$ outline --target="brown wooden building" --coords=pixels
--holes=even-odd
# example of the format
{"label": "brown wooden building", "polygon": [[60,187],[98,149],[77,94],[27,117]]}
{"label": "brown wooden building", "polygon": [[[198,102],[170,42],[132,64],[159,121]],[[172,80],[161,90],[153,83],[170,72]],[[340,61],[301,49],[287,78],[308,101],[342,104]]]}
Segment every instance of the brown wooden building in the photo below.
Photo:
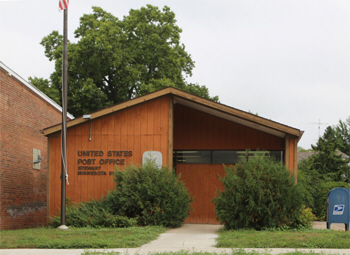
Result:
{"label": "brown wooden building", "polygon": [[[166,88],[90,114],[90,119],[78,118],[68,122],[67,143],[67,160],[69,179],[67,187],[67,197],[75,202],[99,199],[114,187],[113,179],[111,174],[116,164],[121,167],[131,162],[141,164],[143,153],[149,151],[156,151],[162,153],[162,162],[164,166],[174,167],[184,181],[194,199],[193,210],[186,223],[216,223],[214,207],[211,201],[215,194],[216,189],[222,189],[218,176],[224,174],[223,164],[233,164],[237,162],[246,149],[255,150],[267,150],[274,156],[283,161],[293,174],[297,175],[297,144],[302,135],[300,130],[221,104],[172,88]],[[49,216],[56,214],[60,205],[60,194],[61,154],[60,135],[61,125],[44,129],[44,133],[49,139]]]}

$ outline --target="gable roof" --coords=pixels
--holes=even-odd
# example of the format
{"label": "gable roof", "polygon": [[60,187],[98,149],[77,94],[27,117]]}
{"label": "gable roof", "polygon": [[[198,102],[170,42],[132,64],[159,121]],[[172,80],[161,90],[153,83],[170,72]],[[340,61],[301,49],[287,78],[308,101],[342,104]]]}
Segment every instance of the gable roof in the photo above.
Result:
{"label": "gable roof", "polygon": [[302,160],[307,159],[311,156],[315,154],[317,152],[311,151],[307,151],[305,152],[298,152],[298,160],[296,161],[300,162]]}
{"label": "gable roof", "polygon": [[[300,139],[303,133],[303,132],[298,129],[276,122],[264,118],[256,115],[209,100],[172,87],[168,87],[143,96],[138,97],[103,109],[92,113],[90,119],[84,119],[83,117],[79,117],[73,120],[67,122],[67,128],[116,112],[163,96],[173,96],[173,104],[179,104],[222,118],[265,132],[281,137],[285,137],[287,135],[291,135]],[[44,135],[48,135],[61,130],[61,125],[56,125],[45,129],[44,130]]]}
{"label": "gable roof", "polygon": [[[62,112],[62,107],[60,106],[54,101],[42,92],[37,88],[24,79],[16,73],[3,63],[0,60],[0,70],[2,70],[10,76],[14,78],[18,81],[35,94],[42,99],[48,103],[54,108],[61,112]],[[67,112],[67,116],[71,119],[74,119],[74,116],[68,113]]]}

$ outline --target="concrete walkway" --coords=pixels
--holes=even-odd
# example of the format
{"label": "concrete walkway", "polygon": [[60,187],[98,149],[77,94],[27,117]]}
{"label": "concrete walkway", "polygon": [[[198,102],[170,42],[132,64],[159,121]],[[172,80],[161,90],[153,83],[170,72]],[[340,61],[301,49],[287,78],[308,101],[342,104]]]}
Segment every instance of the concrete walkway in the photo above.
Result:
{"label": "concrete walkway", "polygon": [[153,251],[174,251],[184,249],[191,250],[195,248],[196,251],[207,250],[214,250],[218,249],[213,247],[216,243],[216,239],[218,236],[218,231],[224,227],[221,225],[197,224],[185,224],[183,227],[175,229],[171,229],[165,233],[162,234],[158,239],[146,244],[141,247],[142,250]]}
{"label": "concrete walkway", "polygon": [[[200,252],[231,253],[233,249],[219,248],[212,247],[215,245],[215,240],[218,236],[217,231],[223,227],[219,225],[197,224],[185,224],[183,227],[169,230],[165,233],[161,234],[159,238],[139,248],[121,249],[94,249],[97,251],[104,252],[108,252],[112,251],[130,255],[139,254],[146,254],[160,252],[174,252],[182,250],[186,250],[191,252],[195,251]],[[85,249],[6,249],[2,249],[0,253],[2,255],[58,255],[62,254],[67,255],[79,255],[83,253]],[[350,254],[350,246],[349,249],[297,249],[299,251],[306,252],[313,251],[317,253],[332,254]],[[250,248],[244,250],[249,251],[255,250],[263,253],[267,251],[271,254],[277,254],[291,252],[295,251],[296,249],[262,249]],[[319,224],[315,224],[320,228],[325,228],[321,223]]]}
{"label": "concrete walkway", "polygon": [[[313,224],[313,228],[316,229],[325,229],[327,228],[327,224],[326,222],[314,221]],[[341,223],[332,223],[330,227],[332,228],[330,229],[345,231],[345,224]]]}

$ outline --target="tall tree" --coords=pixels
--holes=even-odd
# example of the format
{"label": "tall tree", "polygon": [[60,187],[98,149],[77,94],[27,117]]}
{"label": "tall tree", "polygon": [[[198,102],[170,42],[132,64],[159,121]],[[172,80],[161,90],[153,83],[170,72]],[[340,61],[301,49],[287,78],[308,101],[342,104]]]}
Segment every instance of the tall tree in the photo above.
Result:
{"label": "tall tree", "polygon": [[298,165],[298,182],[302,188],[304,196],[304,204],[312,209],[318,219],[325,220],[327,213],[327,195],[329,191],[337,187],[349,188],[350,164],[348,158],[344,157],[340,154],[340,151],[346,153],[346,149],[348,144],[349,138],[350,116],[346,122],[339,121],[338,125],[334,127],[328,126],[323,135],[324,136],[320,137],[316,145],[312,145],[315,154],[308,158],[301,161]]}
{"label": "tall tree", "polygon": [[52,99],[56,102],[60,102],[61,94],[59,94],[59,91],[53,87],[50,81],[51,80],[35,77],[29,77],[29,82],[41,91]]}
{"label": "tall tree", "polygon": [[[175,14],[166,6],[161,10],[157,7],[149,5],[138,10],[130,10],[129,15],[120,20],[109,13],[98,7],[93,7],[93,13],[83,15],[80,19],[80,24],[75,33],[75,37],[79,40],[75,43],[68,43],[68,82],[69,86],[68,93],[68,111],[77,116],[114,104],[170,86],[178,88],[218,102],[218,97],[210,98],[207,87],[196,84],[187,84],[184,77],[191,76],[194,63],[190,55],[185,50],[185,46],[180,43],[180,35],[182,31],[176,24]],[[48,92],[48,96],[61,91],[62,49],[62,37],[57,31],[53,31],[50,35],[46,36],[41,43],[45,49],[45,54],[51,61],[55,61],[55,70],[47,84],[51,90],[43,89]],[[53,98],[58,104],[62,99]],[[35,83],[43,84],[38,79]]]}
{"label": "tall tree", "polygon": [[339,149],[341,146],[341,140],[336,136],[336,132],[331,126],[327,127],[323,136],[319,138],[316,146],[312,145],[312,149],[317,152],[312,156],[313,159],[312,168],[317,170],[321,178],[330,181],[349,181],[349,159],[343,157],[339,153]]}
{"label": "tall tree", "polygon": [[350,156],[350,115],[344,122],[340,120],[339,121],[338,125],[335,127],[336,135],[340,140],[341,142],[341,146],[340,144],[339,150],[346,154]]}

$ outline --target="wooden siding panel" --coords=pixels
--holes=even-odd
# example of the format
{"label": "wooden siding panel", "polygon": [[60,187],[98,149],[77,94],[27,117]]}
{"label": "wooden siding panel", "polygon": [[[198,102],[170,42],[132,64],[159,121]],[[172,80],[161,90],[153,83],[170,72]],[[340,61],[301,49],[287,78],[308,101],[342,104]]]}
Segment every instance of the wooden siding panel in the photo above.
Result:
{"label": "wooden siding panel", "polygon": [[147,113],[148,115],[147,107],[142,107],[140,110],[141,117],[140,119],[141,135],[146,135],[147,133],[147,120],[148,116]]}
{"label": "wooden siding panel", "polygon": [[[212,165],[210,166],[211,180],[211,190],[210,194],[208,198],[210,201],[214,198],[216,193],[218,189],[218,183],[217,178],[218,180],[218,174],[216,169],[216,165]],[[216,224],[216,215],[213,202],[209,204],[210,222],[212,224]]]}
{"label": "wooden siding panel", "polygon": [[[165,97],[101,117],[92,121],[91,136],[91,141],[89,141],[90,133],[90,121],[75,126],[69,129],[68,145],[68,170],[70,185],[67,186],[67,197],[71,198],[73,202],[89,201],[92,198],[99,199],[109,191],[114,188],[113,176],[108,174],[114,170],[114,164],[100,164],[100,160],[125,158],[125,163],[131,163],[142,164],[142,153],[147,150],[156,150],[161,152],[163,156],[163,160],[167,163],[168,153],[168,139],[169,125],[168,121],[169,107],[169,97]],[[60,150],[60,138],[49,138],[53,140],[50,144],[50,203],[49,214],[52,215],[58,212],[57,206],[60,207],[60,180],[59,178],[61,169]],[[78,175],[78,167],[83,165],[78,163],[78,159],[95,159],[95,166],[101,166],[100,171],[106,172],[106,175]],[[78,151],[101,151],[105,154],[102,156],[78,156]],[[107,151],[132,151],[132,156],[109,156]],[[148,114],[153,120],[149,123]],[[121,164],[121,168],[125,167]]]}
{"label": "wooden siding panel", "polygon": [[237,124],[238,127],[236,136],[237,138],[238,143],[237,145],[237,149],[242,150],[249,148],[250,149],[248,144],[245,144],[245,143],[247,140],[245,136],[245,128],[241,125],[239,125]]}
{"label": "wooden siding panel", "polygon": [[[156,151],[161,151],[161,136],[159,135],[154,135],[153,138],[153,150]],[[162,156],[163,158],[163,155]]]}
{"label": "wooden siding panel", "polygon": [[[76,176],[75,181],[76,179],[74,186],[75,200],[72,201],[78,202],[82,201],[81,198],[82,189],[82,185],[81,178],[83,176],[78,176],[76,170],[77,172],[77,168],[76,167],[73,171]],[[81,138],[82,136],[81,125],[75,128],[75,148],[76,150],[74,154],[75,154],[75,158],[74,159],[77,166],[78,168],[78,156],[77,154],[79,149],[80,151],[82,147]]]}
{"label": "wooden siding panel", "polygon": [[[84,150],[90,150],[91,148],[89,145],[88,136],[89,138],[90,132],[90,125],[84,124],[80,127],[82,128],[81,145]],[[89,186],[88,177],[87,175],[82,175],[81,178],[81,191],[82,189],[81,196],[81,201],[86,201],[89,199],[88,190]],[[67,192],[67,197],[69,197],[69,195]]]}
{"label": "wooden siding panel", "polygon": [[[146,135],[142,135],[140,136],[141,146],[141,158],[143,155],[143,153],[147,151],[149,146],[147,144],[147,137]],[[140,163],[142,163],[141,161]]]}
{"label": "wooden siding panel", "polygon": [[[154,111],[153,128],[153,133],[151,134],[161,134],[161,101],[159,100],[155,101],[154,102],[154,106],[153,113]],[[164,120],[167,121],[167,119]]]}
{"label": "wooden siding panel", "polygon": [[259,148],[263,150],[265,150],[265,146],[266,147],[264,143],[264,141],[265,133],[261,132],[262,131],[257,131],[257,137],[256,137],[258,149]]}
{"label": "wooden siding panel", "polygon": [[[114,188],[114,184],[112,176],[109,175],[109,172],[113,172],[115,169],[115,165],[111,164],[107,164],[109,165],[105,168],[106,170],[106,176],[102,176],[98,177],[98,180],[95,176],[94,178],[99,181],[99,190],[97,194],[95,199],[99,199],[102,195],[100,194],[107,195],[107,190],[111,190]],[[119,146],[116,145],[116,141],[115,136],[111,134],[112,135],[104,136],[100,136],[103,138],[99,140],[99,144],[97,144],[96,148],[101,148],[100,150],[105,152],[107,155],[102,156],[102,159],[108,159],[110,158],[115,159],[119,157],[108,157],[108,151],[110,151],[119,150]],[[114,123],[115,123],[113,118],[110,119],[112,119],[113,127],[112,125],[108,126],[108,129],[113,128],[114,131]],[[103,139],[107,140],[106,141],[102,141],[102,140]]]}
{"label": "wooden siding panel", "polygon": [[282,138],[266,133],[214,116],[177,104],[174,107],[174,150],[190,150],[194,149],[203,150],[222,150],[226,149],[237,150],[242,150],[249,149],[254,150],[258,149],[275,150],[284,150],[284,142]]}
{"label": "wooden siding panel", "polygon": [[203,202],[202,209],[202,223],[209,223],[209,210],[211,202],[208,198],[210,197],[209,189],[210,181],[210,166],[208,165],[202,165],[202,169],[201,173],[203,177],[202,190],[202,204]]}
{"label": "wooden siding panel", "polygon": [[[125,149],[128,151],[133,151],[133,148],[135,148],[135,144],[134,140],[135,136],[131,135],[128,135],[127,138],[127,147]],[[128,157],[125,158],[125,163],[128,165],[132,163],[133,163],[133,157],[128,156]]]}
{"label": "wooden siding panel", "polygon": [[[76,154],[75,145],[76,147],[75,139],[75,135],[72,135],[68,136],[67,134],[67,166],[68,180],[69,184],[66,185],[66,192],[70,194],[71,194],[70,200],[71,198],[74,202],[76,199],[74,191],[74,189],[76,180],[76,173],[75,169],[77,168],[77,163],[75,159],[75,152]],[[73,166],[71,167],[68,166]]]}
{"label": "wooden siding panel", "polygon": [[238,133],[238,125],[236,123],[232,123],[232,125],[227,125],[227,135],[226,139],[228,142],[226,149],[234,148],[238,148],[238,141],[237,137]]}
{"label": "wooden siding panel", "polygon": [[202,223],[203,209],[203,178],[204,178],[202,170],[203,170],[203,166],[201,165],[194,165],[194,166],[196,170],[195,174],[196,184],[195,183],[196,189],[196,196],[197,206],[196,223]]}
{"label": "wooden siding panel", "polygon": [[56,206],[56,202],[55,197],[57,192],[52,192],[58,189],[59,187],[60,182],[55,181],[57,178],[57,173],[58,175],[57,168],[57,163],[60,159],[60,157],[57,157],[57,149],[58,151],[59,147],[57,144],[59,140],[58,138],[50,137],[50,145],[52,149],[51,148],[50,155],[50,204],[50,216],[53,216],[53,212],[55,211]]}
{"label": "wooden siding panel", "polygon": [[[84,183],[83,181],[83,194],[82,199],[85,201],[87,201],[94,197],[94,191],[95,193],[94,186],[95,179],[93,176],[89,175],[84,175],[83,177],[85,181]],[[89,141],[90,133],[88,135],[84,134],[82,137],[82,145],[85,150],[90,151],[95,150],[93,140]],[[86,156],[85,158],[90,159],[94,158],[91,156]],[[103,123],[102,125],[102,130],[103,128]],[[89,127],[88,127],[89,129],[91,128]]]}
{"label": "wooden siding panel", "polygon": [[291,173],[294,173],[294,150],[295,152],[294,148],[295,144],[294,138],[290,138],[289,141],[289,168]]}
{"label": "wooden siding panel", "polygon": [[130,135],[139,136],[141,133],[141,106],[138,106],[133,109],[134,117],[134,133]]}
{"label": "wooden siding panel", "polygon": [[252,130],[251,135],[251,147],[254,147],[261,150],[263,148],[259,147],[258,140],[258,135],[259,131],[258,130],[250,129]]}
{"label": "wooden siding panel", "polygon": [[147,104],[147,134],[154,134],[154,115],[155,109],[154,102],[152,101]]}
{"label": "wooden siding panel", "polygon": [[[102,151],[102,144],[107,141],[103,141],[107,135],[109,131],[110,132],[114,132],[114,130],[110,131],[108,130],[110,125],[112,125],[110,122],[113,122],[113,126],[114,126],[114,118],[107,118],[109,119],[104,119],[100,121],[97,120],[92,122],[92,132],[91,141],[89,142],[91,145],[92,150],[95,150]],[[92,190],[92,194],[90,196],[95,199],[99,199],[98,194],[101,194],[101,187],[105,187],[106,186],[106,182],[105,178],[94,176],[87,176],[88,178],[92,180],[93,187],[89,187],[87,188]],[[99,165],[99,161],[100,159],[105,157],[105,155],[101,157],[90,157],[91,159],[95,158],[97,162],[96,161],[95,165]],[[85,150],[83,146],[79,149],[84,150]],[[106,135],[102,135],[102,134],[106,134]],[[86,139],[85,137],[82,139]],[[85,198],[84,200],[81,201],[85,201]],[[81,175],[80,178],[82,177]]]}
{"label": "wooden siding panel", "polygon": [[[169,155],[168,141],[169,143],[168,135],[161,135],[160,138],[160,151],[162,152],[163,162],[163,166],[167,166],[170,167],[169,162]],[[171,153],[171,161],[172,159],[172,151]]]}
{"label": "wooden siding panel", "polygon": [[[100,185],[101,187],[100,179],[95,177],[96,176],[87,176],[88,178],[88,197],[90,198],[97,199],[100,191]],[[97,134],[95,134],[91,136],[91,141],[88,142],[89,146],[88,145],[89,150],[95,150],[96,146],[101,139],[100,140],[99,135]],[[92,156],[87,157],[90,159],[94,159],[96,157]],[[108,130],[106,127],[105,132],[109,131]],[[101,136],[103,137],[102,139],[104,139],[105,136]]]}
{"label": "wooden siding panel", "polygon": [[216,216],[214,208],[214,204],[212,202],[216,194],[216,189],[223,190],[223,186],[219,179],[219,174],[224,177],[225,173],[222,165],[191,164],[178,164],[177,169],[177,174],[181,174],[181,180],[184,181],[185,185],[189,192],[194,198],[192,205],[193,210],[190,214],[189,218],[185,220],[185,223],[202,223],[217,224]]}
{"label": "wooden siding panel", "polygon": [[[213,134],[215,133],[215,129],[214,128],[216,123],[217,123],[215,118],[211,115],[209,115],[208,118],[208,123],[204,124],[208,126],[206,134],[206,144],[205,149],[209,150],[207,149],[213,148],[214,144],[216,144]],[[192,133],[191,136],[193,135]]]}
{"label": "wooden siding panel", "polygon": [[169,120],[168,122],[169,114],[170,100],[172,100],[172,98],[170,97],[165,97],[160,100],[160,134],[164,135],[168,135],[169,129]]}
{"label": "wooden siding panel", "polygon": [[197,198],[195,182],[190,181],[194,179],[195,179],[196,172],[195,165],[189,165],[188,173],[187,174],[189,179],[188,184],[189,191],[191,192],[193,199],[194,199],[192,203],[193,209],[193,214],[192,212],[193,217],[193,221],[190,223],[195,223],[196,216],[197,212]]}
{"label": "wooden siding panel", "polygon": [[135,108],[133,108],[128,111],[127,112],[127,123],[126,121],[127,127],[126,125],[127,132],[126,132],[128,136],[133,136],[135,133],[135,120],[136,112]]}
{"label": "wooden siding panel", "polygon": [[133,154],[132,159],[131,161],[135,164],[140,164],[142,161],[141,144],[141,136],[139,135],[135,135],[133,139]]}
{"label": "wooden siding panel", "polygon": [[121,127],[120,129],[121,122],[119,116],[120,118],[120,112],[119,112],[115,114],[110,117],[114,120],[114,136],[120,136],[121,134]]}
{"label": "wooden siding panel", "polygon": [[127,135],[128,133],[128,120],[127,111],[125,110],[123,111],[118,114],[119,118],[119,123],[120,133],[122,137]]}
{"label": "wooden siding panel", "polygon": [[[188,173],[189,173],[188,169],[186,169],[180,166],[180,167],[177,168],[176,172],[179,176],[180,174],[180,180],[184,182],[185,184],[185,186],[191,198],[193,195],[193,191],[192,193],[189,187],[189,185],[190,183],[184,180],[188,180],[190,177]],[[185,221],[185,223],[190,223],[189,220],[189,218],[186,218]],[[193,210],[193,203],[191,203],[192,208]],[[191,212],[193,212],[192,210]]]}

